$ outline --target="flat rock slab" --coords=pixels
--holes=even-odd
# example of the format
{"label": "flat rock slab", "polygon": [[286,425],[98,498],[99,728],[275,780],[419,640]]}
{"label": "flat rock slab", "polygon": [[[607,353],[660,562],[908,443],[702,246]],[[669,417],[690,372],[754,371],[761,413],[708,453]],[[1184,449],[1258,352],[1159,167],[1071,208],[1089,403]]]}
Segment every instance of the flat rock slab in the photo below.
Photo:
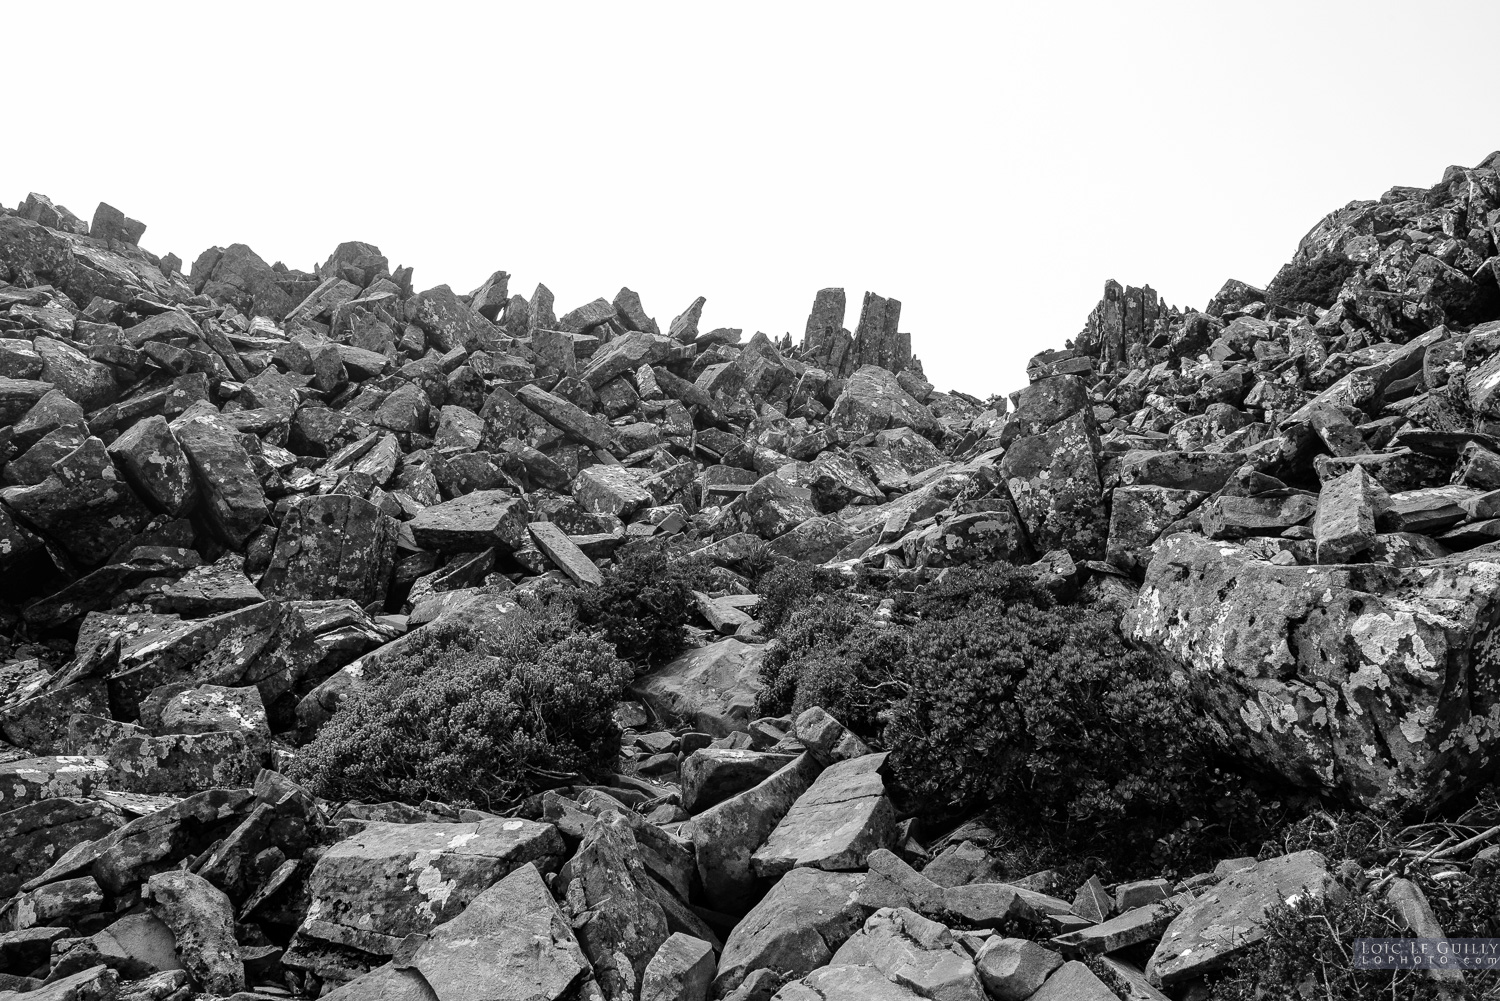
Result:
{"label": "flat rock slab", "polygon": [[465,553],[497,548],[510,553],[527,543],[528,508],[525,499],[501,490],[479,490],[451,500],[425,508],[410,523],[413,536],[419,546],[438,553]]}
{"label": "flat rock slab", "polygon": [[681,765],[680,778],[682,807],[690,813],[697,813],[758,784],[795,759],[796,755],[727,748],[701,748],[688,755]]}
{"label": "flat rock slab", "polygon": [[549,1001],[566,996],[589,974],[589,965],[559,905],[554,901],[534,864],[524,864],[474,897],[456,918],[434,930],[409,960],[396,962],[396,967],[417,971],[440,1001],[466,1001],[487,998],[535,999]]}
{"label": "flat rock slab", "polygon": [[637,680],[630,688],[633,696],[643,702],[663,721],[691,726],[700,731],[721,737],[735,731],[748,732],[756,698],[764,686],[759,673],[765,647],[748,644],[730,637],[684,653],[664,666]]}
{"label": "flat rock slab", "polygon": [[875,966],[842,965],[824,967],[813,972],[801,980],[787,985],[774,995],[773,1001],[917,1001],[922,995],[892,982]]}
{"label": "flat rock slab", "polygon": [[896,819],[895,808],[885,793],[884,782],[878,771],[887,756],[882,753],[842,761],[829,766],[796,802],[752,860],[752,870],[761,876],[776,877],[800,865],[829,870],[851,870],[863,868],[870,852],[894,844]]}
{"label": "flat rock slab", "polygon": [[0,896],[9,898],[28,880],[47,870],[63,850],[76,844],[102,838],[125,823],[118,811],[96,801],[74,798],[47,798],[10,809],[0,814]]}
{"label": "flat rock slab", "polygon": [[594,563],[567,535],[558,525],[550,522],[533,522],[528,525],[528,530],[538,549],[545,555],[574,582],[581,585],[600,586],[603,582],[602,574]]}
{"label": "flat rock slab", "polygon": [[23,759],[0,764],[0,810],[11,810],[44,800],[72,797],[86,797],[104,778],[108,771],[108,764],[100,758],[77,755],[57,755]]}
{"label": "flat rock slab", "polygon": [[1263,923],[1267,910],[1302,895],[1342,895],[1343,889],[1330,875],[1323,855],[1307,850],[1259,862],[1248,868],[1234,872],[1182,910],[1167,927],[1145,970],[1148,978],[1155,986],[1169,986],[1220,968],[1264,937]]}
{"label": "flat rock slab", "polygon": [[524,864],[535,862],[549,868],[563,855],[563,843],[554,826],[529,821],[492,819],[473,823],[370,823],[363,831],[334,845],[318,861],[307,881],[312,904],[297,935],[358,949],[377,956],[393,956],[406,935],[425,931],[454,917],[479,893]]}

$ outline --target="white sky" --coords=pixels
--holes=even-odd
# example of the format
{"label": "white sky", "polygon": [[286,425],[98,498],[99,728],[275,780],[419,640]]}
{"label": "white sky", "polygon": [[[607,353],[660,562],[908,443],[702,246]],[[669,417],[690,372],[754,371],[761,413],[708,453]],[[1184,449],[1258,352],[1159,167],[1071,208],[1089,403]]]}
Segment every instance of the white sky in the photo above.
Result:
{"label": "white sky", "polygon": [[1227,277],[1266,283],[1322,214],[1396,184],[1433,185],[1449,163],[1473,165],[1500,145],[1500,3],[1495,0],[980,4],[762,3],[290,4],[6,4],[0,13],[9,111],[0,168],[0,202],[11,207],[36,189],[88,219],[101,199],[148,223],[144,247],[191,261],[207,245],[245,242],[265,258],[308,270],[344,239],[373,241],[397,264],[413,265],[418,289],[445,282],[466,293],[499,268],[522,295],[545,281],[562,312],[628,284],[664,326],[698,294],[707,296],[703,324],[800,336],[816,289],[845,286],[852,330],[864,289],[903,300],[902,324],[935,384],[983,395],[1023,386],[1025,359],[1076,334],[1108,278],[1155,287],[1171,304],[1201,307]]}

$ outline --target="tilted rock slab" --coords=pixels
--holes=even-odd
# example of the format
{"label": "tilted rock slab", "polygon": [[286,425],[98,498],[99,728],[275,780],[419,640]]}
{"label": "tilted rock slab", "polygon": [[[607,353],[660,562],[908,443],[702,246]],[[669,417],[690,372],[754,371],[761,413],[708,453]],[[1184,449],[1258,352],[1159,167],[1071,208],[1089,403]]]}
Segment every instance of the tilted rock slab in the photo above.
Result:
{"label": "tilted rock slab", "polygon": [[1280,566],[1255,558],[1239,546],[1183,533],[1162,540],[1134,606],[1125,613],[1121,626],[1127,637],[1163,653],[1180,666],[1191,688],[1237,752],[1301,784],[1326,788],[1372,808],[1394,803],[1434,804],[1462,788],[1468,777],[1482,773],[1500,747],[1500,669],[1496,660],[1494,623],[1500,619],[1500,555],[1478,551],[1409,566]]}
{"label": "tilted rock slab", "polygon": [[882,752],[831,764],[796,802],[751,860],[751,868],[760,876],[777,877],[798,865],[830,870],[852,870],[863,868],[871,851],[888,847],[895,842],[896,814],[878,770],[886,758]]}

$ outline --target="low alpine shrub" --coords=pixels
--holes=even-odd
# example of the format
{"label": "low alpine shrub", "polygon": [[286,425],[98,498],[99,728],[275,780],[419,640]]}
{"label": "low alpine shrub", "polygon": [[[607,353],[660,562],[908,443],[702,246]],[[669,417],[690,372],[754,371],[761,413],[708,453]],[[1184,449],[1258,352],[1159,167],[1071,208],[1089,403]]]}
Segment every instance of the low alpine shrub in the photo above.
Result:
{"label": "low alpine shrub", "polygon": [[642,671],[668,661],[683,649],[686,639],[685,627],[694,609],[692,591],[705,585],[705,569],[693,561],[674,558],[662,545],[648,545],[631,550],[604,572],[603,586],[581,590],[576,597],[577,616],[584,627],[600,631],[619,655]]}
{"label": "low alpine shrub", "polygon": [[299,755],[289,772],[317,795],[334,800],[399,801],[416,804],[429,799],[489,809],[514,802],[573,773],[597,771],[615,760],[621,735],[612,713],[633,673],[602,637],[578,632],[567,607],[535,606],[497,622],[448,627],[388,666],[380,681],[354,693]]}

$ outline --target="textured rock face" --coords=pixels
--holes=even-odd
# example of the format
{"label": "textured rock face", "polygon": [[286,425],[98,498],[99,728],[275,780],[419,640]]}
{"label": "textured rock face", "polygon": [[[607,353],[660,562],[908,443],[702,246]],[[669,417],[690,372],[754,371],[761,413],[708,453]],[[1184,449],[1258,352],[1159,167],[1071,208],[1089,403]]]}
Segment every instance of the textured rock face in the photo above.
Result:
{"label": "textured rock face", "polygon": [[686,652],[662,667],[640,679],[632,687],[632,692],[665,719],[690,723],[698,729],[717,736],[748,728],[757,695],[763,687],[759,666],[765,655],[764,648],[729,638]]}
{"label": "textured rock face", "polygon": [[319,859],[307,881],[312,903],[297,936],[345,946],[373,956],[394,956],[404,937],[415,932],[424,932],[458,915],[472,899],[505,875],[531,862],[552,869],[563,852],[561,840],[553,827],[528,821],[495,819],[463,824],[421,823],[412,824],[372,823],[356,836],[340,842]]}
{"label": "textured rock face", "polygon": [[290,509],[283,521],[269,567],[261,581],[261,590],[269,595],[310,599],[350,598],[361,605],[384,601],[393,569],[399,523],[366,500],[346,495],[328,495],[303,499]]}
{"label": "textured rock face", "polygon": [[1440,801],[1489,765],[1500,748],[1500,701],[1495,674],[1494,626],[1500,619],[1500,558],[1456,557],[1399,568],[1387,566],[1304,567],[1275,565],[1236,545],[1182,533],[1163,540],[1135,603],[1121,622],[1127,636],[1170,656],[1230,741],[1258,761],[1297,782],[1332,789],[1366,805]]}

